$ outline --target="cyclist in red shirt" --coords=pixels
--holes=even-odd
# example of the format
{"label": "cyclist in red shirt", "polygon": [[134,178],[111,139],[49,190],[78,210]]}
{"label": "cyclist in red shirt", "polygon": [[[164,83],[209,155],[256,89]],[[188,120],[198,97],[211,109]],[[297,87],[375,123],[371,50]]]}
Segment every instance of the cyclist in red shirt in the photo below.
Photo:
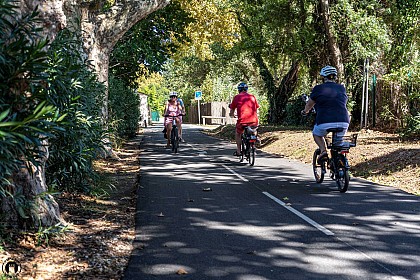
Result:
{"label": "cyclist in red shirt", "polygon": [[238,90],[239,94],[234,97],[232,102],[229,107],[230,107],[230,111],[229,116],[234,117],[235,109],[237,112],[237,118],[235,138],[237,146],[237,148],[234,154],[236,156],[240,156],[241,150],[240,148],[241,144],[241,135],[244,131],[244,126],[258,126],[258,120],[257,109],[260,107],[254,95],[247,93],[248,87],[246,83],[240,83],[238,86]]}

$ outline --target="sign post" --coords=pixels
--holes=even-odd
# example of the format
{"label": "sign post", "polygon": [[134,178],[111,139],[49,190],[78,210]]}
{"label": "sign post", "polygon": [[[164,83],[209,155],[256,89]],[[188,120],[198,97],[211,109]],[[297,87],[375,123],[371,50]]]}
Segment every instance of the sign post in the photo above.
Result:
{"label": "sign post", "polygon": [[200,91],[196,91],[195,94],[195,100],[199,101],[198,102],[198,124],[200,124],[200,101],[202,98],[202,92]]}

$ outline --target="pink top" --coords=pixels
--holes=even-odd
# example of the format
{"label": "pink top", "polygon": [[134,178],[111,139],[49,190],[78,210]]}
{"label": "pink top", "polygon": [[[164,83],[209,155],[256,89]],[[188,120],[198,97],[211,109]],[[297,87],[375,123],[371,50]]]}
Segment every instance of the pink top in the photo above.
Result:
{"label": "pink top", "polygon": [[[179,106],[178,102],[175,102],[175,104],[168,103],[167,110],[166,109],[165,115],[174,116],[180,115],[181,114],[181,110],[179,107]],[[172,123],[172,118],[168,117],[165,117],[164,122],[165,126],[170,123]],[[178,121],[181,121],[181,117],[180,117],[175,118],[180,120]]]}

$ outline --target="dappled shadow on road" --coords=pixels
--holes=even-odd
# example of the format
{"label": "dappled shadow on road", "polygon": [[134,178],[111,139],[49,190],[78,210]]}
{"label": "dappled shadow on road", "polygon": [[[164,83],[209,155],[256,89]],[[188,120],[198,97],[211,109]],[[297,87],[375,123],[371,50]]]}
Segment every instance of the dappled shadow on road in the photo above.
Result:
{"label": "dappled shadow on road", "polygon": [[[235,161],[227,144],[216,139],[209,144],[191,131],[189,135],[194,141],[184,145],[179,154],[174,154],[152,135],[147,135],[141,157],[141,176],[137,214],[137,238],[134,244],[135,250],[123,279],[166,279],[179,278],[182,273],[186,279],[346,279],[354,278],[367,279],[385,279],[402,275],[408,279],[420,279],[418,266],[420,253],[418,241],[420,237],[419,198],[390,188],[379,188],[365,181],[353,180],[349,194],[340,194],[328,179],[322,186],[312,183],[312,178],[291,162],[263,154],[265,165],[250,167]],[[262,191],[272,194],[309,217],[314,217],[324,226],[334,232],[336,236],[327,236],[263,195]],[[337,204],[343,206],[337,210]]]}

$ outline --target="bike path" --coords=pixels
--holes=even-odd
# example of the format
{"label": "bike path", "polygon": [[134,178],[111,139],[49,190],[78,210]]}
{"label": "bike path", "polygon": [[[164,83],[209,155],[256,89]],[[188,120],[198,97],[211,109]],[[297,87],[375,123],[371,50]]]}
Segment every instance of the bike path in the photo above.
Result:
{"label": "bike path", "polygon": [[[381,187],[363,180],[352,179],[348,193],[342,194],[336,190],[332,181],[319,185],[313,183],[310,166],[297,162],[262,153],[257,154],[256,165],[252,167],[238,163],[231,154],[234,150],[233,144],[203,135],[197,128],[184,126],[184,136],[188,141],[180,146],[180,153],[175,155],[165,148],[160,126],[147,129],[142,143],[141,168],[141,187],[139,191],[136,246],[123,279],[167,279],[180,277],[190,279],[391,279],[419,279],[419,198],[390,188]],[[181,268],[188,273],[181,276],[175,273]],[[312,224],[297,214],[293,210],[314,222]]]}

